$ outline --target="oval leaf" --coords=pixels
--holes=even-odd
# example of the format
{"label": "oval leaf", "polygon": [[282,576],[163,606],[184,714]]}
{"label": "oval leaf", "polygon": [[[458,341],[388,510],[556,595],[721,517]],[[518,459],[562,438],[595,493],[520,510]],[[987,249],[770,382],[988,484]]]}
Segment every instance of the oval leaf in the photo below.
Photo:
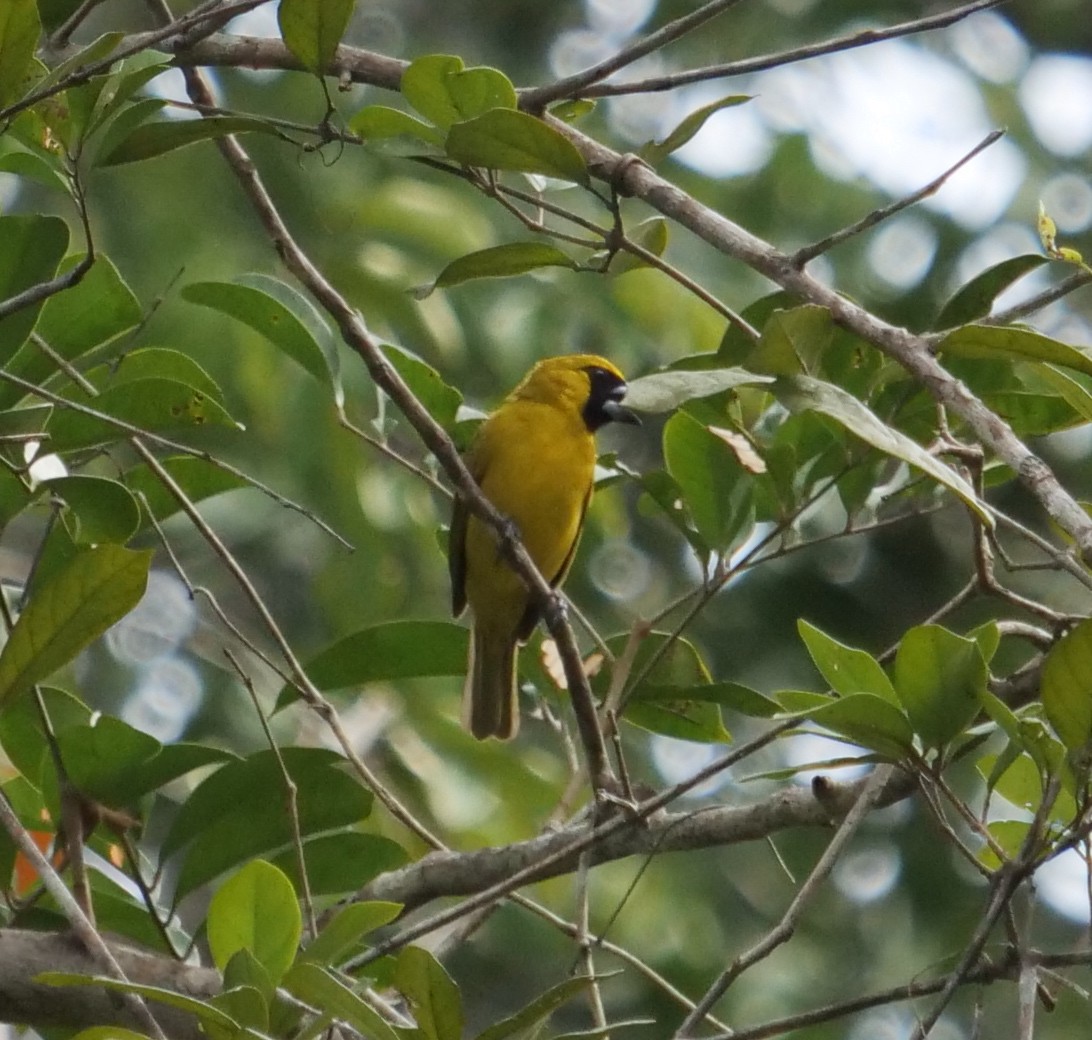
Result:
{"label": "oval leaf", "polygon": [[[68,247],[69,233],[67,223],[58,217],[35,215],[1,215],[0,220],[0,302],[6,301],[37,284],[52,278]],[[0,318],[0,341],[4,346],[5,357],[9,357],[27,338],[44,303],[38,302]]]}
{"label": "oval leaf", "polygon": [[461,1040],[463,1029],[463,1012],[459,992],[453,980],[434,955],[422,948],[410,946],[403,949],[396,960],[393,983],[409,1002],[419,1027],[425,1035],[440,1040]]}
{"label": "oval leaf", "polygon": [[786,407],[795,412],[809,410],[828,416],[862,440],[888,455],[900,459],[921,470],[954,493],[977,513],[989,527],[993,526],[992,517],[969,483],[952,469],[910,438],[884,423],[859,400],[837,386],[803,375],[779,377],[773,385],[774,392]]}
{"label": "oval leaf", "polygon": [[18,619],[0,655],[0,707],[73,660],[78,653],[137,605],[144,593],[152,555],[152,551],[134,551],[113,545],[104,545],[81,553],[49,583],[38,591]]}
{"label": "oval leaf", "polygon": [[108,167],[146,160],[203,141],[246,132],[259,132],[277,136],[281,132],[266,120],[249,116],[214,115],[195,119],[154,122],[139,125],[107,154],[98,159],[99,166]]}
{"label": "oval leaf", "polygon": [[946,329],[976,321],[987,316],[990,312],[998,295],[1030,271],[1050,262],[1048,258],[1040,254],[1027,254],[1009,258],[987,269],[956,291],[945,304],[933,325],[934,329]]}
{"label": "oval leaf", "polygon": [[944,747],[970,724],[982,708],[983,696],[987,688],[988,670],[977,643],[936,625],[922,625],[908,631],[899,645],[894,664],[894,683],[897,694],[916,732],[927,747]]}
{"label": "oval leaf", "polygon": [[19,96],[24,86],[24,79],[35,53],[41,28],[36,0],[6,0],[0,7],[0,109]]}
{"label": "oval leaf", "polygon": [[87,406],[92,412],[58,406],[51,417],[48,427],[50,450],[58,453],[108,444],[131,434],[110,419],[115,419],[129,427],[158,432],[178,430],[215,424],[233,428],[238,426],[218,403],[202,391],[173,380],[153,378],[138,380],[107,388]]}
{"label": "oval leaf", "polygon": [[336,352],[329,329],[310,302],[289,285],[268,276],[249,275],[232,282],[195,282],[183,287],[182,296],[188,301],[220,311],[251,327],[322,383],[335,388],[338,383],[338,366]]}
{"label": "oval leaf", "polygon": [[772,382],[772,377],[753,373],[741,368],[722,368],[702,370],[669,370],[638,378],[628,382],[625,404],[639,411],[655,413],[672,411],[688,401],[711,396],[741,385],[757,385]]}
{"label": "oval leaf", "polygon": [[666,424],[663,433],[663,450],[668,472],[678,484],[698,532],[707,546],[715,550],[726,549],[743,521],[742,505],[736,492],[740,479],[744,472],[731,448],[720,438],[686,412],[677,412]]}
{"label": "oval leaf", "polygon": [[239,950],[247,950],[268,973],[274,983],[279,981],[295,959],[302,929],[302,919],[296,894],[289,879],[275,867],[260,859],[249,863],[220,886],[211,900],[207,920],[207,938],[216,966],[222,970]]}
{"label": "oval leaf", "polygon": [[[301,962],[290,970],[284,980],[284,987],[307,1005],[318,1009],[326,1016],[343,1020],[356,1029],[361,1036],[376,1040],[399,1040],[399,1034],[384,1018],[334,974],[315,963]],[[435,1033],[420,1029],[419,1035],[426,1037],[438,1037]]]}
{"label": "oval leaf", "polygon": [[1076,626],[1052,648],[1046,658],[1042,676],[1041,693],[1044,710],[1052,726],[1067,749],[1074,752],[1085,749],[1092,740],[1092,631],[1092,620],[1085,620]]}
{"label": "oval leaf", "polygon": [[1020,360],[1045,362],[1069,368],[1092,376],[1092,356],[1075,347],[1026,328],[998,326],[969,325],[958,329],[944,338],[937,349],[942,353],[963,358],[986,360]]}
{"label": "oval leaf", "polygon": [[834,691],[843,695],[858,693],[871,693],[893,703],[898,703],[897,694],[888,676],[878,661],[865,651],[847,646],[835,640],[803,619],[798,619],[798,630],[816,666]]}
{"label": "oval leaf", "polygon": [[689,114],[661,141],[650,142],[641,149],[641,157],[651,165],[655,166],[674,151],[686,144],[699,132],[709,118],[717,112],[730,107],[735,107],[752,99],[750,95],[731,95],[706,105]]}
{"label": "oval leaf", "polygon": [[[366,683],[408,678],[463,675],[466,669],[468,636],[466,628],[451,622],[411,621],[394,621],[361,630],[338,641],[307,663],[306,672],[316,686],[324,691],[362,685]],[[295,699],[294,688],[285,686],[278,701],[278,708]]]}
{"label": "oval leaf", "polygon": [[329,65],[344,34],[356,0],[280,0],[277,16],[282,38],[286,46],[309,71],[321,74]]}
{"label": "oval leaf", "polygon": [[811,712],[810,717],[815,723],[860,746],[892,759],[901,759],[913,746],[913,731],[907,717],[888,700],[868,693],[861,693],[839,698]]}
{"label": "oval leaf", "polygon": [[443,147],[443,136],[435,127],[400,110],[381,105],[369,105],[359,110],[349,122],[349,129],[366,141],[405,138],[416,139],[438,148]]}
{"label": "oval leaf", "polygon": [[103,542],[125,543],[137,530],[140,522],[140,512],[135,499],[126,487],[119,482],[94,476],[72,475],[42,482],[42,488],[66,505],[64,519],[73,540],[78,544],[91,545]]}
{"label": "oval leaf", "polygon": [[445,288],[475,279],[517,276],[544,267],[563,267],[573,270],[579,270],[579,264],[558,248],[545,243],[533,242],[521,242],[491,247],[468,254],[449,263],[432,284],[415,290],[414,297],[424,299],[438,288]]}
{"label": "oval leaf", "polygon": [[348,953],[357,949],[363,937],[396,919],[402,912],[402,904],[389,902],[373,901],[348,905],[336,911],[312,942],[302,951],[301,961],[334,966]]}
{"label": "oval leaf", "polygon": [[446,152],[451,158],[464,165],[546,175],[583,184],[589,183],[589,175],[583,158],[572,143],[558,131],[525,112],[497,108],[464,122],[455,123],[449,130],[446,142]]}

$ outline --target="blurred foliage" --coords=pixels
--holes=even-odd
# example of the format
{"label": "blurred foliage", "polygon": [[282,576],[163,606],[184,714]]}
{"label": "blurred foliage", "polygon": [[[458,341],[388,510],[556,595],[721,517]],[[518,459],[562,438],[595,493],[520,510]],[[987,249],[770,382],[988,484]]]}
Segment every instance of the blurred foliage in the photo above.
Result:
{"label": "blurred foliage", "polygon": [[[87,12],[68,50],[40,47],[78,8],[71,0],[22,1],[0,27],[0,59],[23,72],[0,82],[0,304],[76,269],[92,243],[96,259],[79,282],[0,315],[0,513],[9,637],[0,659],[3,789],[23,823],[47,845],[75,785],[99,815],[90,850],[156,883],[160,924],[117,874],[93,870],[98,925],[164,951],[202,942],[226,980],[221,998],[188,1006],[213,1036],[242,1026],[290,1037],[303,1020],[275,996],[278,985],[301,1000],[371,1036],[394,1032],[337,968],[379,943],[398,910],[365,901],[327,918],[314,955],[299,950],[301,863],[319,910],[424,853],[426,842],[377,805],[343,755],[351,746],[422,824],[456,849],[505,844],[538,834],[554,814],[573,772],[552,720],[569,716],[536,636],[522,658],[527,723],[516,745],[476,745],[457,725],[466,633],[450,621],[443,530],[450,508],[435,458],[284,267],[212,139],[237,130],[290,231],[323,275],[359,312],[410,389],[458,444],[538,357],[572,351],[605,354],[631,377],[630,399],[648,412],[642,430],[603,431],[604,473],[567,593],[618,661],[638,623],[655,621],[628,673],[621,737],[630,776],[653,789],[690,777],[718,750],[795,719],[792,731],[681,801],[683,809],[751,801],[857,756],[907,765],[927,793],[870,815],[785,949],[755,966],[715,1009],[738,1028],[949,970],[983,914],[986,863],[1088,842],[1088,590],[998,511],[1063,549],[1064,541],[1004,466],[959,448],[975,439],[875,346],[835,326],[826,310],[777,292],[757,273],[594,181],[565,135],[517,109],[514,89],[547,83],[693,11],[693,3],[650,2],[643,25],[626,4],[282,2],[284,39],[307,66],[325,61],[345,22],[344,43],[415,63],[404,93],[334,82],[296,71],[210,68],[223,123],[179,120],[180,78],[168,55],[145,51],[82,78],[100,33],[149,29],[151,6],[112,0]],[[924,187],[999,124],[1007,134],[926,201],[821,253],[808,270],[884,320],[929,334],[942,362],[1045,458],[1077,500],[1092,498],[1086,463],[1092,396],[1088,289],[997,326],[982,319],[1082,270],[1092,218],[1092,150],[1054,151],[1038,136],[1025,89],[1034,62],[1062,51],[1091,76],[1092,27],[1079,0],[1027,1],[881,48],[937,60],[977,95],[988,123],[902,125],[926,156],[908,179]],[[611,149],[641,153],[683,191],[786,252],[820,240],[895,200],[883,171],[841,154],[832,126],[882,148],[899,101],[881,112],[831,85],[860,51],[790,65],[792,81],[740,74],[694,88],[607,98],[562,114]],[[692,998],[779,919],[830,839],[802,827],[759,842],[605,865],[590,876],[591,931],[631,949]],[[570,937],[508,905],[440,961],[411,945],[356,972],[401,994],[427,1036],[456,1036],[517,1015],[506,1036],[549,1019],[556,1034],[589,1027]],[[775,0],[739,6],[618,75],[624,81],[746,59],[922,16],[918,3]],[[680,1007],[646,976],[628,969],[601,984],[611,1020],[679,1021]],[[5,926],[60,927],[58,907],[37,892],[34,871],[0,834],[0,877],[13,878]],[[1034,915],[1026,946],[1067,951],[1087,936],[1088,908],[1072,911],[1080,879]],[[312,681],[341,712],[348,748],[296,700],[290,668],[254,601],[264,604]],[[546,216],[591,246],[534,234],[540,199],[608,232],[615,219],[645,253],[612,255],[602,234]],[[1088,965],[1034,1035],[1068,1037],[1087,1020]],[[856,1019],[859,1035],[908,1035],[926,997]],[[1064,173],[1078,186],[1045,235],[1035,203]],[[1012,1027],[1015,986],[982,997],[986,1032]],[[1007,200],[985,221],[953,187],[969,177]],[[571,877],[530,889],[558,914],[575,917]],[[20,107],[80,46],[68,90]],[[1004,686],[1047,654],[1040,699]],[[226,30],[278,36],[271,3]],[[974,995],[958,995],[943,1022],[969,1036]],[[69,775],[56,777],[36,705],[48,714]],[[994,560],[1004,583],[952,600]],[[843,1019],[807,1031],[808,1037],[847,1036]],[[671,272],[681,272],[720,304],[712,307]],[[761,337],[744,336],[726,313],[742,314]],[[982,56],[1013,54],[1003,75]]]}

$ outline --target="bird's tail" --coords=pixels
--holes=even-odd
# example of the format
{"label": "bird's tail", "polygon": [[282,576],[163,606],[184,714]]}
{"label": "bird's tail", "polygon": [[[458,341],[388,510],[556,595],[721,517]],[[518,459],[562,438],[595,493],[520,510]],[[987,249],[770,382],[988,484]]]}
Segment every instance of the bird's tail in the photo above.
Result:
{"label": "bird's tail", "polygon": [[517,643],[513,637],[484,632],[476,625],[471,635],[470,654],[462,707],[463,721],[477,739],[485,739],[492,736],[504,740],[514,737],[518,731],[519,717],[517,700],[516,667]]}

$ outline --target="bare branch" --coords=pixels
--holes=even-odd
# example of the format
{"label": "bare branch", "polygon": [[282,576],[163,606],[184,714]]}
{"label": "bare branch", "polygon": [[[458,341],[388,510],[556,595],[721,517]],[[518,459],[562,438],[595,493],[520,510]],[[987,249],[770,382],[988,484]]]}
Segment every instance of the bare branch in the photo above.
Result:
{"label": "bare branch", "polygon": [[894,767],[881,765],[873,771],[860,787],[855,802],[843,819],[836,833],[778,923],[752,947],[734,959],[727,969],[719,976],[693,1010],[681,1023],[674,1036],[681,1039],[693,1035],[705,1017],[734,981],[747,969],[766,957],[777,947],[791,938],[808,903],[836,865],[838,859],[860,824],[881,799],[894,777]]}
{"label": "bare branch", "polygon": [[667,91],[693,83],[759,72],[813,58],[871,45],[881,42],[947,27],[975,13],[1002,5],[1009,0],[975,0],[947,12],[902,23],[883,29],[869,29],[767,55],[627,83],[595,85],[579,93],[581,97],[592,98]]}
{"label": "bare branch", "polygon": [[875,226],[916,203],[936,193],[954,173],[987,148],[998,141],[1005,133],[1001,130],[994,130],[955,163],[921,189],[886,206],[875,210],[857,222],[813,244],[798,249],[792,256],[792,262],[800,267],[835,246]]}
{"label": "bare branch", "polygon": [[647,55],[682,37],[737,4],[741,0],[713,0],[685,16],[678,18],[600,63],[569,77],[544,86],[524,91],[521,95],[521,103],[528,111],[539,112],[551,101],[569,97],[588,96],[587,88]]}

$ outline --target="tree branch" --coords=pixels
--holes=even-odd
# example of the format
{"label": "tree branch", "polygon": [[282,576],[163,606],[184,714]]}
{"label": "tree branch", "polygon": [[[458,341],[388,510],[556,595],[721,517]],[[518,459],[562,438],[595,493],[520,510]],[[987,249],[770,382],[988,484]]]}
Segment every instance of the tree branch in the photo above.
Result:
{"label": "tree branch", "polygon": [[[95,976],[103,974],[101,965],[70,934],[0,928],[0,1021],[12,1023],[32,1023],[37,1027],[65,1027],[84,1028],[95,1025],[119,1026],[140,1032],[148,1026],[128,1005],[100,986],[52,986],[35,980],[40,974],[49,971]],[[220,991],[222,981],[215,970],[183,964],[168,957],[137,950],[114,942],[106,945],[129,981],[161,988],[205,1000]],[[160,1003],[155,1007],[155,1016],[170,1040],[199,1040],[205,1035],[191,1014]]]}
{"label": "tree branch", "polygon": [[[616,826],[592,847],[592,862],[596,865],[636,855],[648,855],[723,846],[764,839],[777,832],[804,826],[829,826],[856,806],[869,779],[840,784],[826,783],[819,798],[811,788],[791,786],[749,806],[715,806],[687,812],[655,812],[639,825]],[[431,852],[419,861],[375,878],[354,897],[354,901],[383,900],[398,902],[411,909],[443,897],[474,895],[527,870],[526,884],[571,872],[577,865],[587,825],[577,824],[505,846],[484,848],[468,852]],[[915,790],[915,782],[908,774],[896,773],[883,787],[869,807],[881,807],[906,798]],[[620,819],[613,823],[629,824],[630,820]]]}

